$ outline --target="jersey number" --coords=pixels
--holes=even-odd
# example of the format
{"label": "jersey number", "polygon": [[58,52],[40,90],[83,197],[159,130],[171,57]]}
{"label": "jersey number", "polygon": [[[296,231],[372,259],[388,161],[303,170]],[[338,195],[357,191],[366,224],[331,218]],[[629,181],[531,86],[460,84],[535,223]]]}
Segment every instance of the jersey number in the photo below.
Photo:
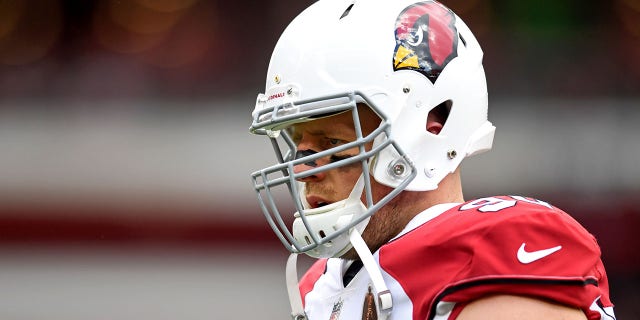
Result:
{"label": "jersey number", "polygon": [[516,205],[519,200],[525,202],[544,206],[550,209],[553,208],[549,204],[543,201],[535,199],[522,197],[523,196],[508,196],[512,199],[507,199],[494,197],[490,197],[478,199],[468,203],[460,207],[461,211],[476,209],[481,212],[496,212]]}

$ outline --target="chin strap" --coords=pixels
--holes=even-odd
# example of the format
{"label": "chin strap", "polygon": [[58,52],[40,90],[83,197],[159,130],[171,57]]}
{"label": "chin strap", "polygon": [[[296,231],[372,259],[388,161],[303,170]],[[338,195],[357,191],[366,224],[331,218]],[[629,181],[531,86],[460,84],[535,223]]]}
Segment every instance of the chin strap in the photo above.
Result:
{"label": "chin strap", "polygon": [[[386,285],[383,278],[382,273],[366,243],[362,238],[360,232],[367,226],[368,218],[365,222],[353,228],[349,232],[349,241],[357,253],[363,263],[365,269],[371,278],[377,298],[377,305],[379,312],[379,319],[383,320],[388,318],[392,309],[392,299],[391,294]],[[288,295],[291,308],[291,315],[293,320],[306,320],[308,319],[305,313],[299,288],[297,268],[297,253],[292,253],[287,260],[286,269],[286,282]],[[348,198],[344,202],[361,204],[360,197],[365,185],[364,180],[364,176],[361,174]],[[301,201],[306,204],[306,200],[301,191],[305,188],[300,188],[301,192]],[[349,248],[347,247],[341,254],[345,253]]]}
{"label": "chin strap", "polygon": [[293,320],[306,320],[307,318],[306,314],[305,314],[299,289],[297,269],[297,253],[292,253],[289,257],[287,261],[286,268],[286,282],[288,295],[291,308],[291,316]]}
{"label": "chin strap", "polygon": [[369,275],[373,284],[377,297],[377,303],[379,311],[379,319],[387,319],[393,307],[391,294],[385,283],[380,269],[374,259],[373,256],[365,242],[362,238],[359,232],[355,230],[351,230],[350,235],[350,241],[361,260],[365,269]]}
{"label": "chin strap", "polygon": [[[392,309],[392,296],[385,283],[380,269],[359,232],[353,229],[350,233],[350,241],[363,263],[365,269],[371,278],[377,298],[377,304],[379,312],[379,319],[387,319]],[[291,316],[293,320],[308,320],[305,314],[299,289],[297,269],[297,260],[298,254],[292,253],[287,260],[286,269],[286,282],[288,295],[291,308]]]}

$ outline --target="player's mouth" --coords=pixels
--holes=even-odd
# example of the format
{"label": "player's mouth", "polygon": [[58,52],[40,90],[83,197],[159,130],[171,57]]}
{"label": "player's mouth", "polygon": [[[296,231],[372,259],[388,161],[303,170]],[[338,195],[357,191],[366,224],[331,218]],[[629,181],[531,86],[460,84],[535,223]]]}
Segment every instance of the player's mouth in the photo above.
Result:
{"label": "player's mouth", "polygon": [[307,202],[312,209],[323,207],[332,203],[332,202],[329,201],[323,198],[316,196],[307,196],[306,198]]}

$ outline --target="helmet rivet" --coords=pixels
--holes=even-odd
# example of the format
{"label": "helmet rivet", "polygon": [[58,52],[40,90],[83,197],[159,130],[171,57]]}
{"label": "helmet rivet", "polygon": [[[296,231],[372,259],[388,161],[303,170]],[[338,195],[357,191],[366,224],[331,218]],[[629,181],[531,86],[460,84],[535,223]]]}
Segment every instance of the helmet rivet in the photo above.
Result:
{"label": "helmet rivet", "polygon": [[400,163],[396,163],[392,168],[393,174],[397,176],[402,176],[405,170],[405,166],[404,165]]}
{"label": "helmet rivet", "polygon": [[287,95],[292,95],[293,93],[293,88],[288,88],[287,91]]}
{"label": "helmet rivet", "polygon": [[275,75],[274,80],[276,84],[279,84],[281,81],[281,77],[279,75]]}
{"label": "helmet rivet", "polygon": [[404,86],[402,89],[403,93],[407,94],[408,93],[409,93],[411,89],[410,88],[409,86]]}
{"label": "helmet rivet", "polygon": [[405,159],[398,159],[388,164],[387,171],[390,176],[395,179],[403,179],[407,177],[411,172],[411,164],[407,163]]}
{"label": "helmet rivet", "polygon": [[452,149],[447,152],[447,157],[448,155],[449,159],[454,159],[457,155],[457,151],[453,149]]}

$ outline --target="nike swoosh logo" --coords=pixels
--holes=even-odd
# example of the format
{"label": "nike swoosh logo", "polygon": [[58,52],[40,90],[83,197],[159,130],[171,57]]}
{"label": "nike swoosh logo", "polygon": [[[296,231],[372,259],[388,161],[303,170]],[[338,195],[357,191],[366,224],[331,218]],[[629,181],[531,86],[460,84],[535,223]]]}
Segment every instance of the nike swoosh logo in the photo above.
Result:
{"label": "nike swoosh logo", "polygon": [[555,252],[560,250],[563,246],[558,246],[546,249],[534,251],[529,252],[525,250],[526,243],[522,243],[522,244],[518,250],[517,254],[517,258],[521,263],[526,264],[533,262],[552,254]]}

